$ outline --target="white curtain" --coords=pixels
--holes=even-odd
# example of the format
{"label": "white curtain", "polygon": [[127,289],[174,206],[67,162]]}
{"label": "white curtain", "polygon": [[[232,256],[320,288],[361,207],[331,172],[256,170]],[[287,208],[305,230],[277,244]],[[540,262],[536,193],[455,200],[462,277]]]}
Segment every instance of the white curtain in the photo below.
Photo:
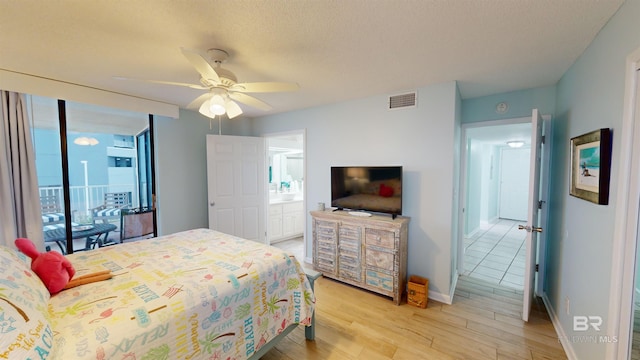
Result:
{"label": "white curtain", "polygon": [[40,251],[44,250],[42,222],[34,152],[26,107],[26,95],[13,92],[1,91],[2,111],[3,124],[0,128],[0,244],[14,247],[15,238],[24,237],[31,239]]}

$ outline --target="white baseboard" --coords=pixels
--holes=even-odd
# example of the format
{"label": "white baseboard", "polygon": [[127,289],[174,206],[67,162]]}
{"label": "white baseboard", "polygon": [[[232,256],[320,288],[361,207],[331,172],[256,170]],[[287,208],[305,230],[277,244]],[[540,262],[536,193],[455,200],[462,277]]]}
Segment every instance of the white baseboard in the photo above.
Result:
{"label": "white baseboard", "polygon": [[459,278],[457,270],[456,271],[454,275],[453,282],[449,294],[444,294],[442,293],[429,290],[428,298],[436,301],[444,303],[450,305],[452,304],[454,294],[458,279]]}
{"label": "white baseboard", "polygon": [[304,260],[305,263],[309,264],[313,264],[313,261],[311,257],[305,257]]}
{"label": "white baseboard", "polygon": [[487,220],[480,220],[479,222],[479,226],[474,229],[467,234],[463,235],[467,238],[469,238],[473,236],[477,233],[483,231],[487,229],[492,225],[498,222],[499,218],[498,217],[494,217],[494,218]]}
{"label": "white baseboard", "polygon": [[442,293],[429,290],[429,293],[428,298],[432,300],[444,303],[450,305],[452,304],[452,298],[450,295],[446,294],[442,294]]}
{"label": "white baseboard", "polygon": [[567,356],[568,360],[579,360],[573,348],[572,344],[569,340],[569,338],[566,334],[554,309],[551,305],[550,301],[547,296],[546,292],[542,295],[542,299],[548,312],[555,330]]}
{"label": "white baseboard", "polygon": [[480,224],[482,228],[483,226],[487,228],[494,224],[498,222],[499,218],[497,216],[487,220],[480,220]]}
{"label": "white baseboard", "polygon": [[480,231],[481,231],[481,226],[477,227],[468,233],[463,235],[466,238],[470,238],[474,236],[474,235]]}

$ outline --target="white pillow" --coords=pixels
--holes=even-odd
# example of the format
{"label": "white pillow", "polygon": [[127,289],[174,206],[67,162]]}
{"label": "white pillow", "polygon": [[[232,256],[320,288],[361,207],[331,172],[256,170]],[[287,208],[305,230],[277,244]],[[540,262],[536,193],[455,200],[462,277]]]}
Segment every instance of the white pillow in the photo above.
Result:
{"label": "white pillow", "polygon": [[9,359],[47,358],[53,348],[53,334],[49,320],[47,305],[51,295],[39,278],[30,268],[30,259],[18,251],[4,246],[0,246],[0,358]]}

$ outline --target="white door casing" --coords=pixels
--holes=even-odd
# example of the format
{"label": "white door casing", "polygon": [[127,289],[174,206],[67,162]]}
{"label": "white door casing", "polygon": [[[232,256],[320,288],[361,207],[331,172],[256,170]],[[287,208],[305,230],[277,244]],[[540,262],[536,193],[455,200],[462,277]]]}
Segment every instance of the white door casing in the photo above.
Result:
{"label": "white door casing", "polygon": [[[542,141],[542,155],[540,175],[540,195],[541,203],[538,222],[539,221],[541,228],[546,229],[548,223],[549,213],[549,207],[548,203],[549,195],[549,185],[552,145],[552,130],[550,116],[542,116],[544,122],[543,131],[543,139],[547,139]],[[544,231],[538,234],[537,267],[538,265],[536,287],[536,296],[544,297],[544,282],[546,271],[546,247],[548,232]]]}
{"label": "white door casing", "polygon": [[532,303],[535,294],[534,290],[536,266],[536,256],[538,232],[544,230],[540,225],[538,220],[539,216],[539,205],[541,157],[542,153],[542,137],[543,121],[537,109],[533,109],[532,114],[532,129],[531,142],[530,165],[529,195],[527,224],[525,228],[527,234],[525,242],[526,252],[524,286],[523,308],[522,319],[528,321]]}
{"label": "white door casing", "polygon": [[267,181],[265,173],[265,143],[264,138],[222,135],[207,135],[207,173],[209,212],[209,228],[225,233],[262,243],[266,243],[265,228],[266,218],[265,195],[265,189]]}
{"label": "white door casing", "polygon": [[618,342],[607,344],[607,359],[616,359],[621,360],[629,358],[635,309],[634,300],[636,269],[638,259],[636,253],[640,236],[640,159],[640,47],[627,57],[626,65],[624,110],[622,128],[618,133],[620,145],[620,161],[616,202],[616,212],[613,241],[613,252],[610,293],[610,306],[607,326],[612,336],[617,337]]}

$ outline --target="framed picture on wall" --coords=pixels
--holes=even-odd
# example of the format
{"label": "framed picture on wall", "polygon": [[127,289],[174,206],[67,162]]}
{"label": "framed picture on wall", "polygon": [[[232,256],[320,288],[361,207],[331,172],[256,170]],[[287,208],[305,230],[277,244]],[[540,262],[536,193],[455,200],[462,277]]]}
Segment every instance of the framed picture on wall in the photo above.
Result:
{"label": "framed picture on wall", "polygon": [[610,129],[604,128],[575,137],[571,139],[571,176],[570,195],[601,205],[607,205],[609,196],[611,161],[611,133]]}

